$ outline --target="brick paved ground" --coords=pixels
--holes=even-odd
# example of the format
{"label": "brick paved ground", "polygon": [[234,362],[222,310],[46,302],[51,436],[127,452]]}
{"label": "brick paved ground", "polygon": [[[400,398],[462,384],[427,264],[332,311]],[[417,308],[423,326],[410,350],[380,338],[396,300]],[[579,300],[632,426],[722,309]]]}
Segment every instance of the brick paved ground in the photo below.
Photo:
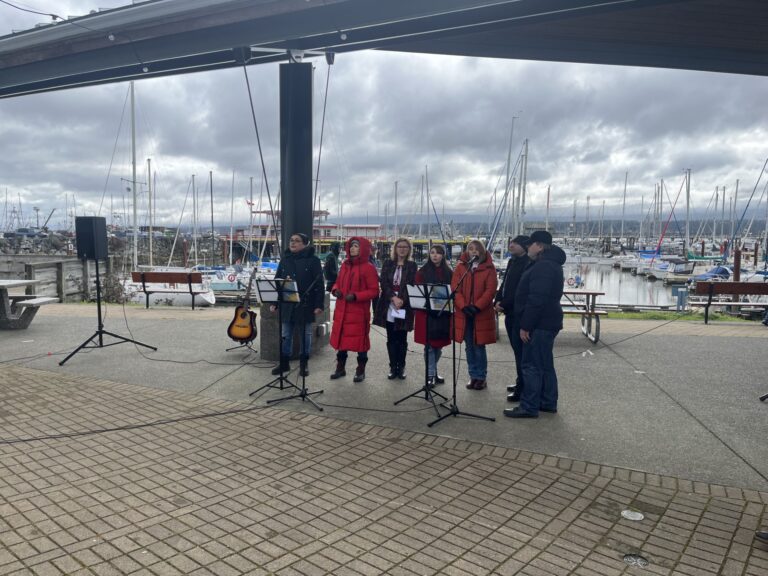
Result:
{"label": "brick paved ground", "polygon": [[[763,575],[768,573],[768,547],[752,543],[753,529],[768,522],[768,493],[710,485],[447,438],[244,404],[3,364],[0,374],[0,436],[0,574],[69,575],[103,575],[372,574],[527,575],[702,574]],[[622,559],[628,553],[640,554],[651,563],[645,569],[627,566]],[[642,510],[646,518],[638,523],[621,518],[622,509]]]}

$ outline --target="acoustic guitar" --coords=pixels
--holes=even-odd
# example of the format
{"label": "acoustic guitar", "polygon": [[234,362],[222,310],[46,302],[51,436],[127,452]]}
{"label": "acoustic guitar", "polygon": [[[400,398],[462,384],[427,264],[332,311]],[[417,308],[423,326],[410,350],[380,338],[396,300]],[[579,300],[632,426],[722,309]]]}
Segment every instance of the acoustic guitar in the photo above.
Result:
{"label": "acoustic guitar", "polygon": [[241,304],[236,307],[233,319],[229,325],[227,333],[230,338],[235,341],[245,345],[253,341],[257,335],[256,313],[250,310],[250,300],[251,288],[257,268],[254,267],[249,279],[247,289],[245,295]]}

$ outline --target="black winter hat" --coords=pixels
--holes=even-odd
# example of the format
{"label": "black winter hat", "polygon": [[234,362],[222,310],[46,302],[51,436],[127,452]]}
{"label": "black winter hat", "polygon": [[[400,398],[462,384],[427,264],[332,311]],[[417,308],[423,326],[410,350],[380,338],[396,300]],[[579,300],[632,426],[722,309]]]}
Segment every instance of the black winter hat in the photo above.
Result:
{"label": "black winter hat", "polygon": [[552,235],[548,231],[544,230],[537,230],[532,233],[530,237],[530,242],[532,243],[539,242],[544,244],[551,245],[553,240]]}
{"label": "black winter hat", "polygon": [[530,237],[523,235],[518,235],[509,241],[517,244],[526,249],[530,246],[531,242]]}

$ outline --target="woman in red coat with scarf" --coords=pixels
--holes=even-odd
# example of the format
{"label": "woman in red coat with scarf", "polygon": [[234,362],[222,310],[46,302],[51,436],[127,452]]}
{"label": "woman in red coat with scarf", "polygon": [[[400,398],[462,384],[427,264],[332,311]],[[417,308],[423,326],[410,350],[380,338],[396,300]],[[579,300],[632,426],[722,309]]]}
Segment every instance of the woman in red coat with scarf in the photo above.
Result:
{"label": "woman in red coat with scarf", "polygon": [[496,327],[493,303],[497,287],[497,279],[495,267],[483,244],[478,240],[472,240],[467,247],[467,251],[463,253],[452,276],[451,287],[456,292],[454,317],[456,342],[464,342],[470,381],[467,385],[468,389],[481,390],[486,388],[487,368],[487,359],[485,344],[496,343]]}
{"label": "woman in red coat with scarf", "polygon": [[[427,369],[427,381],[429,385],[443,384],[445,380],[438,374],[437,365],[442,353],[442,348],[450,344],[450,321],[451,315],[449,309],[444,311],[429,310],[429,320],[427,316],[428,312],[424,310],[414,310],[415,323],[414,342],[424,345],[424,352]],[[450,284],[453,271],[445,260],[445,248],[441,245],[434,245],[429,251],[429,259],[416,273],[415,281],[416,285],[431,284]]]}
{"label": "woman in red coat with scarf", "polygon": [[371,243],[363,237],[352,237],[346,243],[345,248],[347,257],[341,266],[335,283],[331,291],[336,298],[333,325],[330,338],[330,344],[337,352],[337,366],[330,379],[337,379],[346,375],[345,367],[349,351],[357,352],[357,367],[353,381],[360,382],[365,379],[365,367],[368,361],[367,352],[370,348],[370,337],[371,300],[379,294],[377,269],[370,263]]}

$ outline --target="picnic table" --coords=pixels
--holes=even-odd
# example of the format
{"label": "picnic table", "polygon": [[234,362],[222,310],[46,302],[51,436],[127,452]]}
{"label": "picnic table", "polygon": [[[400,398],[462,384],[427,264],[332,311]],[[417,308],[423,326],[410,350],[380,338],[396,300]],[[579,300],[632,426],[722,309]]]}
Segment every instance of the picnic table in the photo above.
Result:
{"label": "picnic table", "polygon": [[34,295],[12,295],[8,292],[13,288],[30,287],[40,282],[36,280],[28,280],[0,279],[0,329],[8,330],[15,329],[25,329],[29,326],[40,307],[40,306],[59,301],[57,297],[38,297]]}
{"label": "picnic table", "polygon": [[597,309],[597,297],[605,294],[604,292],[598,291],[578,289],[580,290],[565,290],[563,293],[563,299],[561,303],[563,307],[563,313],[569,315],[579,315],[581,318],[581,325],[582,333],[591,341],[596,344],[599,340],[600,336],[600,316],[607,314],[608,311]]}

